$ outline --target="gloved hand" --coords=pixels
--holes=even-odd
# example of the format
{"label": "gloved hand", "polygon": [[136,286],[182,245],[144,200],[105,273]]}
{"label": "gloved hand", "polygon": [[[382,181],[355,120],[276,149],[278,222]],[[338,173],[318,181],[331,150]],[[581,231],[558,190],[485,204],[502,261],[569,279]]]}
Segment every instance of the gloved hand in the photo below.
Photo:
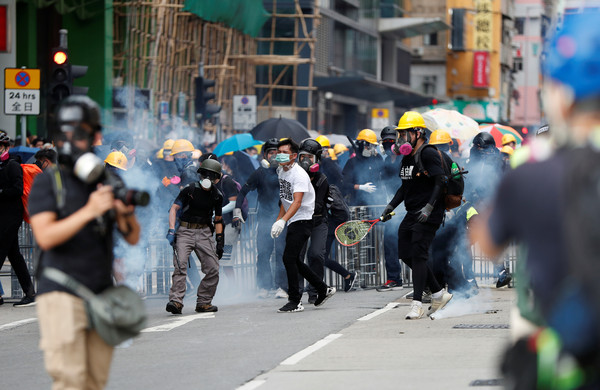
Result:
{"label": "gloved hand", "polygon": [[286,222],[283,218],[278,220],[272,225],[271,234],[271,238],[276,238],[281,234],[285,227],[286,223]]}
{"label": "gloved hand", "polygon": [[216,234],[216,254],[219,260],[220,259],[221,259],[223,255],[224,251],[224,234],[222,233],[218,233],[220,234]]}
{"label": "gloved hand", "polygon": [[359,186],[358,190],[364,191],[368,193],[372,193],[376,191],[377,188],[376,187],[372,182],[368,182],[368,183],[360,185]]}
{"label": "gloved hand", "polygon": [[166,237],[168,241],[171,246],[174,246],[175,240],[175,229],[169,229],[167,234]]}
{"label": "gloved hand", "polygon": [[425,223],[428,219],[433,209],[433,205],[432,205],[428,203],[420,210],[419,215],[417,219],[417,221],[421,223]]}
{"label": "gloved hand", "polygon": [[181,182],[181,178],[178,176],[176,175],[172,177],[171,176],[170,183],[176,185],[180,183]]}
{"label": "gloved hand", "polygon": [[392,213],[394,209],[391,205],[387,205],[384,210],[381,216],[381,221],[384,222],[385,222],[391,219],[392,217],[393,216],[389,213]]}
{"label": "gloved hand", "polygon": [[233,213],[232,226],[236,228],[241,224],[239,223],[245,223],[245,220],[243,219],[242,212],[240,208],[235,208],[233,211]]}

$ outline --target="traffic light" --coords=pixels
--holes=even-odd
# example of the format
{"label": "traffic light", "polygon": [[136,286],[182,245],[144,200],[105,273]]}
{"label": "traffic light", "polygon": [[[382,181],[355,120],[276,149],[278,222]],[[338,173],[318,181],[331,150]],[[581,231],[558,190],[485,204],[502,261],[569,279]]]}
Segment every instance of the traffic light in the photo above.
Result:
{"label": "traffic light", "polygon": [[215,93],[207,90],[215,86],[215,80],[204,79],[204,77],[196,77],[195,80],[196,93],[195,100],[195,110],[197,119],[200,124],[205,120],[210,118],[215,114],[221,111],[221,106],[213,104],[208,104],[209,101],[215,98]]}
{"label": "traffic light", "polygon": [[78,78],[83,77],[87,72],[88,66],[72,65],[70,62],[68,49],[64,47],[58,47],[51,50],[51,55],[49,79],[49,97],[52,104],[57,104],[70,95],[86,95],[88,91],[88,87],[73,86],[73,81]]}

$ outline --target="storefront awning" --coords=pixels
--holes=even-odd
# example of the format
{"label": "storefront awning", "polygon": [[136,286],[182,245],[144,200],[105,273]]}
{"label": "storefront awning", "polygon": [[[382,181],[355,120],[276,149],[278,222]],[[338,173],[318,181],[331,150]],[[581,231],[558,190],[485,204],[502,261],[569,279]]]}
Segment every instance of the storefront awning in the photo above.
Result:
{"label": "storefront awning", "polygon": [[378,30],[381,34],[390,36],[396,39],[401,39],[428,34],[451,29],[451,27],[441,18],[409,17],[405,18],[380,18],[379,21]]}
{"label": "storefront awning", "polygon": [[389,101],[394,101],[395,106],[408,108],[431,104],[433,97],[418,92],[412,89],[408,86],[379,81],[360,76],[346,76],[344,77],[314,77],[314,84],[319,90],[363,100],[373,103]]}

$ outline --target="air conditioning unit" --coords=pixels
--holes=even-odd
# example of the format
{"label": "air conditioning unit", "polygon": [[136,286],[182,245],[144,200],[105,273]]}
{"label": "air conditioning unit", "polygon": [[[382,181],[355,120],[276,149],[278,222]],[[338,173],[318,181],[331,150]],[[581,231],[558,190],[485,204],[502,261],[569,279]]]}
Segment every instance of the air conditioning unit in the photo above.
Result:
{"label": "air conditioning unit", "polygon": [[412,48],[412,52],[411,50],[413,56],[419,57],[423,56],[424,52],[424,48],[422,47],[415,47],[417,48]]}

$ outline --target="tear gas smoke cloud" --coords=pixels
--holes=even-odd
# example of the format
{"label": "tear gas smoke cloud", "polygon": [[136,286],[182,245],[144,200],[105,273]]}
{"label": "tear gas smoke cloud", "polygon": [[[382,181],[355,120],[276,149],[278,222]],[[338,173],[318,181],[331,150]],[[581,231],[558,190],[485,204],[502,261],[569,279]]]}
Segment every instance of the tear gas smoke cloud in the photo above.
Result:
{"label": "tear gas smoke cloud", "polygon": [[454,296],[450,302],[443,308],[430,316],[432,320],[457,317],[475,314],[484,313],[492,309],[491,299],[493,298],[490,290],[486,288],[480,288],[478,294],[472,297],[468,298],[464,296]]}

